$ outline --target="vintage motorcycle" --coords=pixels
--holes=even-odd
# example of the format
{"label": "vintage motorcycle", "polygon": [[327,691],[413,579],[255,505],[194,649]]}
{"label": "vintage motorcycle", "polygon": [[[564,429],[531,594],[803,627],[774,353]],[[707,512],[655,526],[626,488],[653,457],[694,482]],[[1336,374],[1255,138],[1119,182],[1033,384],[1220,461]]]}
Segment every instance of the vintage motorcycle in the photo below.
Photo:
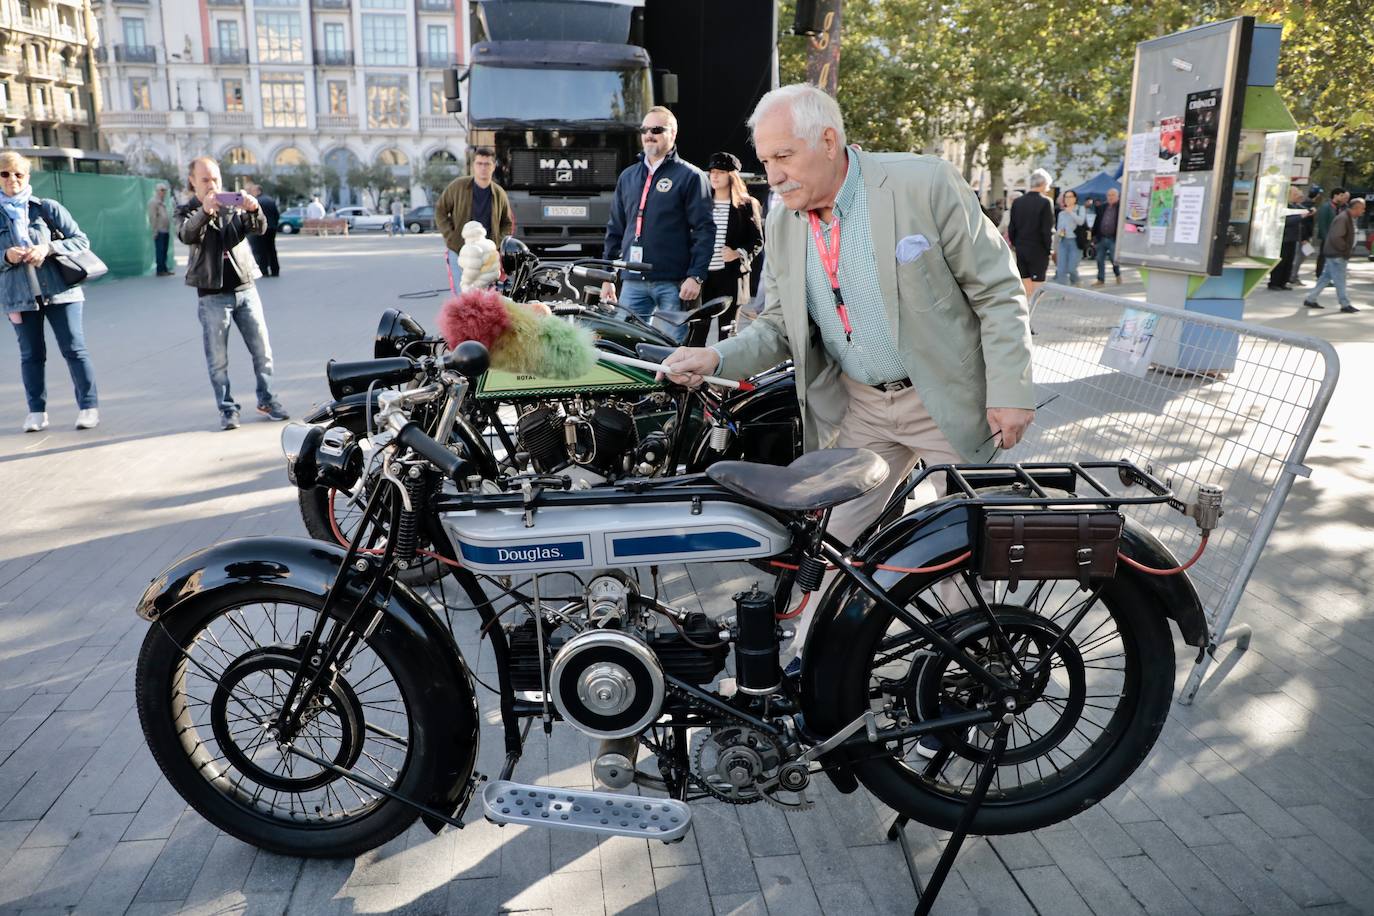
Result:
{"label": "vintage motorcycle", "polygon": [[[410,418],[426,404],[460,402],[487,367],[484,348],[468,342],[433,366],[425,385],[380,393],[377,423],[391,435],[361,523],[346,548],[294,537],[226,541],[177,561],[150,584],[136,610],[150,624],[137,664],[136,697],[145,739],[171,785],[213,825],[257,847],[288,855],[353,856],[388,841],[420,816],[432,830],[459,826],[473,798],[491,821],[672,841],[685,835],[697,798],[806,808],[812,781],[823,775],[848,794],[862,785],[904,818],[955,832],[921,901],[928,907],[967,832],[1002,834],[1035,829],[1071,817],[1107,796],[1143,762],[1168,714],[1175,671],[1170,619],[1191,647],[1208,644],[1206,620],[1188,576],[1157,540],[1121,515],[1125,505],[1166,502],[1196,518],[1204,544],[1220,513],[1220,492],[1203,492],[1187,507],[1164,484],[1128,462],[942,466],[925,469],[897,489],[888,507],[899,506],[922,478],[940,476],[950,494],[866,533],[847,549],[825,533],[832,508],[880,484],[887,465],[867,450],[809,452],[785,468],[725,460],[694,474],[574,487],[568,477],[537,474],[486,480],[470,455],[441,444],[456,413],[446,408],[435,439]],[[594,770],[606,791],[549,788],[514,781],[524,741],[532,721],[565,724],[601,741]],[[755,584],[711,616],[659,600],[658,563],[764,563],[777,575],[769,591]],[[418,524],[432,508],[457,551],[455,576],[478,620],[445,624],[433,606],[397,578],[417,557]],[[473,675],[453,627],[476,631],[491,644],[506,751],[499,773],[476,772],[479,720]],[[352,460],[323,443],[321,429],[293,423],[282,433],[289,475],[297,487],[326,486]],[[828,566],[837,572],[818,604],[796,678],[779,670],[779,644],[787,625],[820,586]],[[656,794],[621,793],[635,784]]]}

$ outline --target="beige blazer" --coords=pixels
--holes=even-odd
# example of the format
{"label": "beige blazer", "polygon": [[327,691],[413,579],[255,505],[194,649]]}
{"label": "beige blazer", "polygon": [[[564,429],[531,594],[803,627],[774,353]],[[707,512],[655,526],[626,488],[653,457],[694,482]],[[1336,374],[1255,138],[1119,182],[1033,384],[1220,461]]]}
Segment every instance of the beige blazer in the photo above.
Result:
{"label": "beige blazer", "polygon": [[[934,156],[858,153],[867,194],[878,276],[890,326],[910,378],[943,434],[967,461],[987,461],[995,451],[986,419],[987,407],[1034,408],[1028,307],[1010,248],[982,212],[970,188],[952,165]],[[847,407],[847,394],[839,379],[839,366],[827,354],[809,319],[804,293],[806,246],[812,243],[805,215],[780,206],[768,213],[761,315],[739,334],[718,344],[726,376],[744,378],[790,358],[795,365],[806,450],[831,445]],[[931,246],[912,261],[898,263],[898,241],[911,236],[922,236]]]}

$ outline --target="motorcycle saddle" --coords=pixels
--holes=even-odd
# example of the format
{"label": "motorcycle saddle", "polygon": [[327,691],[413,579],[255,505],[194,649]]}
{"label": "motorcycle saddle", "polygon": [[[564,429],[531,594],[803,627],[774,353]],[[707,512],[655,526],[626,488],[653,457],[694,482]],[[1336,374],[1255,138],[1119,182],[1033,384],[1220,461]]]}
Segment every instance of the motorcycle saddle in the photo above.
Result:
{"label": "motorcycle saddle", "polygon": [[680,326],[685,323],[694,323],[712,320],[725,312],[733,302],[733,296],[721,296],[703,304],[696,309],[681,311],[658,309],[654,314],[654,318],[673,326]]}
{"label": "motorcycle saddle", "polygon": [[665,346],[643,343],[637,343],[635,347],[635,354],[638,358],[658,363],[663,362],[679,348],[672,346]]}
{"label": "motorcycle saddle", "polygon": [[705,472],[710,480],[755,502],[787,511],[811,511],[829,508],[861,496],[881,484],[888,475],[888,465],[880,456],[868,449],[831,448],[807,452],[786,467],[742,461],[720,461],[709,466]]}

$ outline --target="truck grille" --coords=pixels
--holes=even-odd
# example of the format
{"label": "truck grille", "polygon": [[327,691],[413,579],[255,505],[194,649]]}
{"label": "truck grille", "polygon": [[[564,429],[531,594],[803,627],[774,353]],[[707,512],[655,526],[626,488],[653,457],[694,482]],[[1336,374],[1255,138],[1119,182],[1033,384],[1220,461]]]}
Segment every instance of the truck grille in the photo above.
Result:
{"label": "truck grille", "polygon": [[511,186],[519,188],[587,189],[613,187],[621,170],[616,150],[600,149],[564,149],[538,150],[518,149],[511,152]]}

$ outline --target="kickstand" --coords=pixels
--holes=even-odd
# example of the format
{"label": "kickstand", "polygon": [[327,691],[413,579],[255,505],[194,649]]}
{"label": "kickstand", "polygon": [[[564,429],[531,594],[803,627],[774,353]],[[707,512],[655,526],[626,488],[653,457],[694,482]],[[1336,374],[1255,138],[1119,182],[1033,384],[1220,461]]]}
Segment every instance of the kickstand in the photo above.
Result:
{"label": "kickstand", "polygon": [[913,916],[928,916],[952,867],[973,820],[985,799],[1001,757],[1006,748],[1009,725],[1004,722],[995,734],[973,792],[965,806],[935,867],[928,885],[923,886],[918,873],[904,828],[910,819],[899,813],[888,831],[887,839],[899,841],[917,896],[917,904]]}

